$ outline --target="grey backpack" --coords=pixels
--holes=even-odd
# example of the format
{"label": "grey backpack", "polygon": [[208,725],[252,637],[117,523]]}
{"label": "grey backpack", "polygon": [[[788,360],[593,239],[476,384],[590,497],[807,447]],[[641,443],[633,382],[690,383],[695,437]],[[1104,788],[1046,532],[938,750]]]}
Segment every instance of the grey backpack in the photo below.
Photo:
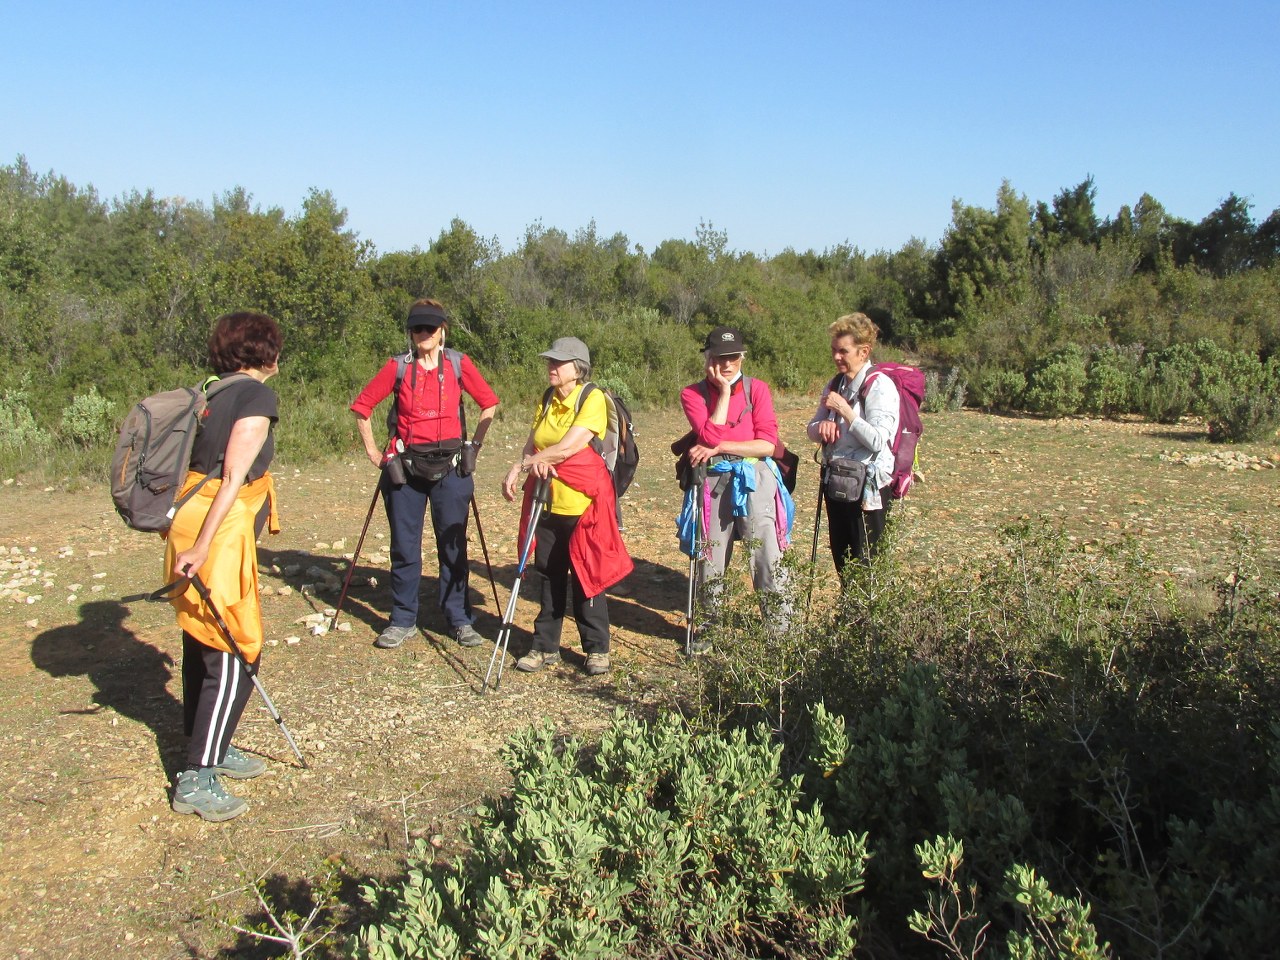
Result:
{"label": "grey backpack", "polygon": [[130,528],[145,532],[167,532],[177,511],[209,480],[220,474],[221,456],[213,469],[179,501],[176,496],[186,478],[201,420],[209,400],[224,387],[247,375],[238,374],[224,379],[210,378],[197,387],[185,387],[154,394],[137,403],[126,417],[120,430],[112,465],[111,482],[112,497],[118,513]]}

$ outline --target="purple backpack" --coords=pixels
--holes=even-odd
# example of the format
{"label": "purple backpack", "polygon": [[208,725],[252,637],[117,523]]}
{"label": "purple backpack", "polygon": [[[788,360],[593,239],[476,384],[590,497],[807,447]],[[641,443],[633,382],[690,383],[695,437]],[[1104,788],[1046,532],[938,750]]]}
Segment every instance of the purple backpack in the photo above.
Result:
{"label": "purple backpack", "polygon": [[860,392],[860,398],[864,401],[873,378],[878,375],[887,376],[897,388],[900,399],[900,412],[897,432],[891,443],[891,449],[895,456],[895,466],[889,487],[894,497],[900,499],[906,496],[913,483],[917,446],[923,431],[923,425],[920,416],[920,405],[923,401],[925,392],[925,376],[919,369],[899,363],[886,362],[873,365],[867,375]]}

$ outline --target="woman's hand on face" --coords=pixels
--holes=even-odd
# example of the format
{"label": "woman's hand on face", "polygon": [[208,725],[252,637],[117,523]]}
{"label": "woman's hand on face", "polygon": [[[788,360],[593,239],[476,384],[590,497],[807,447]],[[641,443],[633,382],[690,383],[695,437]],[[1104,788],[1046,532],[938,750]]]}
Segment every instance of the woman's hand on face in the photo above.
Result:
{"label": "woman's hand on face", "polygon": [[732,382],[730,378],[726,376],[718,362],[708,362],[706,366],[706,374],[709,381],[724,391],[730,388]]}

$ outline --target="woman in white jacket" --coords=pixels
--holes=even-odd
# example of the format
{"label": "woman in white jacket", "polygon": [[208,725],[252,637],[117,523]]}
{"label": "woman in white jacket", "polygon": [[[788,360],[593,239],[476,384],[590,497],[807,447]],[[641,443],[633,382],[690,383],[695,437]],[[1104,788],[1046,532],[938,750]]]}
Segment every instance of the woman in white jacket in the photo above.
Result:
{"label": "woman in white jacket", "polygon": [[807,429],[809,438],[823,446],[827,483],[824,492],[832,557],[841,576],[850,559],[869,565],[884,530],[893,500],[889,489],[895,460],[891,445],[897,431],[900,413],[900,395],[890,376],[872,373],[871,355],[880,331],[874,322],[862,312],[841,317],[829,326],[832,355],[837,375],[824,391]]}

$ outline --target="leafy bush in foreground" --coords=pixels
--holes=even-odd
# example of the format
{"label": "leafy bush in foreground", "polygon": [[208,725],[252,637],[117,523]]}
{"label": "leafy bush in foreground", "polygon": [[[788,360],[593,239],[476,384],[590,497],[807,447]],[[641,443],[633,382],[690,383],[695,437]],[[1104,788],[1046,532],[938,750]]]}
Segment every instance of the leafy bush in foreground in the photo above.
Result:
{"label": "leafy bush in foreground", "polygon": [[919,871],[913,849],[933,836],[962,840],[976,893],[972,906],[997,931],[1025,933],[1027,921],[1001,892],[1010,864],[1023,864],[1093,907],[1092,920],[1121,956],[1192,957],[1262,955],[1272,949],[1273,918],[1264,904],[1280,902],[1280,882],[1271,866],[1280,855],[1280,725],[1280,592],[1244,553],[1221,585],[1219,610],[1196,619],[1181,611],[1174,591],[1132,545],[1111,548],[1073,543],[1054,526],[1031,521],[1008,529],[1003,551],[954,575],[902,570],[889,548],[871,569],[856,569],[834,601],[813,609],[811,627],[772,639],[745,606],[724,621],[713,657],[699,668],[712,721],[735,723],[769,722],[790,746],[788,758],[806,773],[805,789],[832,829],[857,831],[873,853],[860,903],[861,942],[873,953],[925,955],[928,944],[905,944],[900,919],[919,907]]}
{"label": "leafy bush in foreground", "polygon": [[860,837],[831,835],[820,812],[801,800],[798,777],[780,776],[780,748],[739,730],[723,737],[695,735],[677,719],[648,724],[618,713],[593,755],[583,755],[575,742],[559,743],[550,728],[530,729],[512,739],[505,757],[515,780],[511,793],[481,811],[469,834],[472,852],[448,865],[430,863],[427,847],[418,846],[403,884],[366,886],[364,895],[381,919],[361,930],[353,947],[356,955],[381,960],[404,957],[595,957],[665,955],[670,944],[690,945],[700,957],[773,955],[784,943],[790,957],[850,957],[856,941],[856,924],[845,913],[845,900],[860,891],[867,853]]}

